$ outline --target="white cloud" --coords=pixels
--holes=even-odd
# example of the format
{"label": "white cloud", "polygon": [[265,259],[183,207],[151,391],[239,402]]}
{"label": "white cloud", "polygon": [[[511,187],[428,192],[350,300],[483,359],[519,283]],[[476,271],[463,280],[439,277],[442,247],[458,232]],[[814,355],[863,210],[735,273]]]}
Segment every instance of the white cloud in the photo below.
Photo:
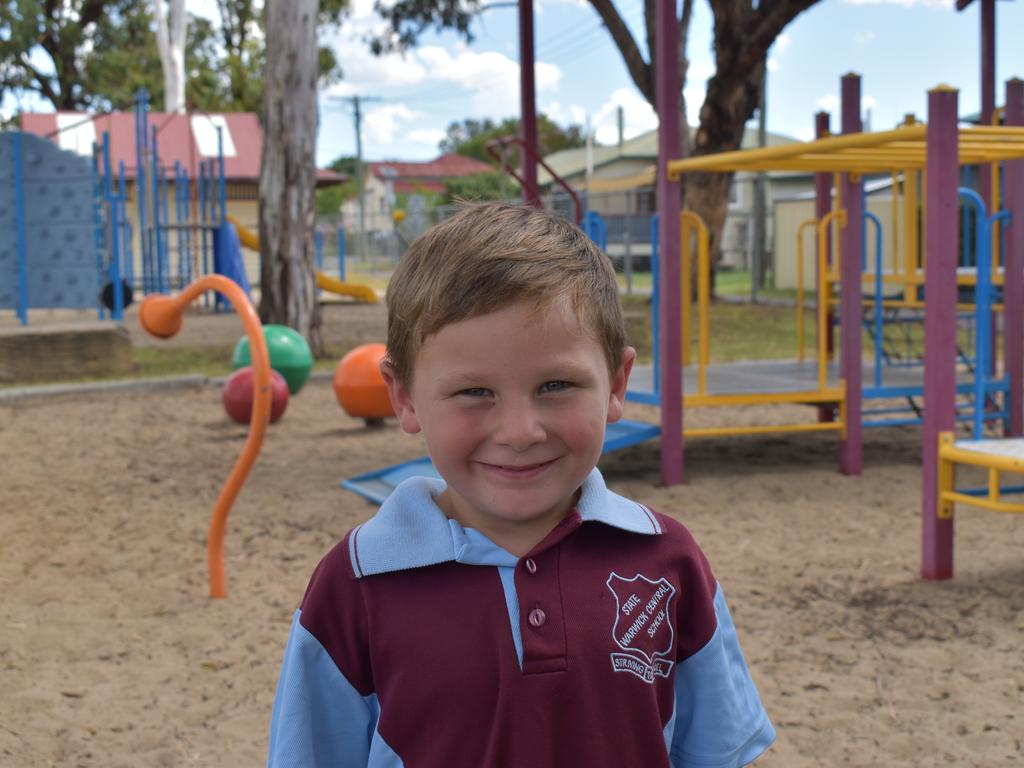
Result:
{"label": "white cloud", "polygon": [[876,36],[875,32],[869,30],[867,31],[855,33],[853,37],[855,43],[859,46],[866,46],[875,40]]}
{"label": "white cloud", "polygon": [[615,144],[618,139],[618,107],[622,106],[624,115],[624,136],[628,139],[657,127],[658,123],[657,117],[651,105],[634,91],[624,88],[614,90],[607,102],[599,110],[592,122],[595,132],[596,141],[600,144]]}
{"label": "white cloud", "polygon": [[401,124],[412,122],[420,117],[422,113],[414,111],[402,104],[390,104],[370,109],[366,112],[363,122],[363,140],[373,143],[387,144],[393,141],[401,130]]}
{"label": "white cloud", "polygon": [[794,136],[801,141],[809,141],[815,138],[815,131],[813,126],[805,125],[797,129]]}
{"label": "white cloud", "polygon": [[815,105],[820,109],[824,111],[833,112],[839,109],[840,103],[839,97],[833,93],[829,93],[819,98],[815,101]]}
{"label": "white cloud", "polygon": [[777,36],[772,47],[776,54],[781,54],[788,48],[792,41],[791,37],[787,34],[783,32]]}
{"label": "white cloud", "polygon": [[576,104],[571,104],[564,107],[559,101],[553,101],[546,104],[541,104],[540,111],[556,123],[563,126],[578,125],[585,129],[588,115],[584,107]]}
{"label": "white cloud", "polygon": [[440,143],[446,136],[446,131],[438,129],[418,129],[410,131],[406,135],[406,139],[411,143],[430,147],[436,149]]}

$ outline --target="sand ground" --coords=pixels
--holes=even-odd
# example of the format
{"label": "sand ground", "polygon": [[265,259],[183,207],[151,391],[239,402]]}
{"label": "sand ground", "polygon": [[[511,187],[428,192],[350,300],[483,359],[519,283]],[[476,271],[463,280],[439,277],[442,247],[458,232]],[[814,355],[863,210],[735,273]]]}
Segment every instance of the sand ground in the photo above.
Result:
{"label": "sand ground", "polygon": [[[284,419],[270,428],[261,457],[231,513],[226,541],[228,598],[207,598],[205,539],[209,513],[247,433],[226,419],[216,388],[29,399],[0,403],[0,766],[253,766],[262,764],[276,678],[290,619],[316,561],[348,528],[373,514],[371,504],[337,486],[344,477],[423,454],[422,444],[392,424],[372,431],[340,411],[327,382],[313,382],[291,401]],[[1024,518],[970,510],[957,511],[956,579],[936,584],[920,581],[920,439],[916,429],[868,430],[863,477],[844,477],[836,472],[836,439],[826,435],[767,436],[693,441],[688,452],[686,485],[660,488],[656,442],[606,457],[601,466],[612,488],[683,520],[704,547],[727,594],[754,678],[780,734],[777,744],[759,764],[769,768],[816,766],[1000,766],[1024,763]],[[382,308],[345,306],[329,309],[325,335],[338,345],[383,339]],[[227,316],[189,318],[180,343],[229,343],[239,336],[235,319]],[[694,425],[787,418],[782,410],[755,409],[749,412],[703,411],[688,415]],[[656,411],[631,405],[630,418],[657,420]]]}

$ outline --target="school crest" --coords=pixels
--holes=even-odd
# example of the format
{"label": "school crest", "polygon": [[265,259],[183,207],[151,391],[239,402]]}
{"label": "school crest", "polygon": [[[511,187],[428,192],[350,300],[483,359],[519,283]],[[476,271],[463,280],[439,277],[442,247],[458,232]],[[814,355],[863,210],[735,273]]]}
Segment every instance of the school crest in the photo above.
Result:
{"label": "school crest", "polygon": [[616,600],[616,613],[612,628],[614,642],[621,651],[609,654],[614,672],[630,672],[648,683],[653,683],[656,676],[668,677],[674,662],[669,658],[674,645],[674,631],[669,606],[677,589],[664,578],[654,581],[640,574],[625,579],[612,571],[606,583]]}

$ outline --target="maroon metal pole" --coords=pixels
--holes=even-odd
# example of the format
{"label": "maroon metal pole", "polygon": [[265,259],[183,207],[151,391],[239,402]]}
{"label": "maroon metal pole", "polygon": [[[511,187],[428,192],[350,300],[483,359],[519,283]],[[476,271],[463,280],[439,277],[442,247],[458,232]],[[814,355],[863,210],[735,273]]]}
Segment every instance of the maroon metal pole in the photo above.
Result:
{"label": "maroon metal pole", "polygon": [[929,580],[949,579],[953,574],[953,520],[938,518],[938,433],[955,429],[957,286],[956,275],[960,218],[958,214],[958,91],[947,86],[939,86],[928,93],[925,231],[927,251],[925,277],[925,355],[924,410],[922,440],[922,577]]}
{"label": "maroon metal pole", "polygon": [[[1004,208],[1012,213],[1009,227],[1005,229],[1004,302],[1004,362],[1010,385],[1008,395],[1010,406],[1010,417],[1007,435],[1017,437],[1024,436],[1024,160],[1011,160],[1004,163],[1003,181],[1005,197]],[[1024,81],[1015,78],[1006,82],[1005,124],[1009,126],[1024,126]]]}
{"label": "maroon metal pole", "polygon": [[680,156],[679,116],[680,112],[680,92],[676,6],[675,0],[656,0],[656,31],[655,80],[657,111],[659,116],[656,194],[659,217],[659,330],[661,421],[661,472],[663,484],[667,486],[683,482],[684,476],[682,357],[681,352],[680,237],[681,185],[669,180],[666,169],[668,161]]}
{"label": "maroon metal pole", "polygon": [[[860,475],[862,471],[862,363],[861,356],[862,262],[864,224],[862,191],[864,182],[859,174],[844,174],[841,178],[842,204],[846,211],[846,226],[842,229],[840,263],[840,376],[845,382],[845,435],[840,444],[839,467],[841,473],[848,475]],[[860,111],[861,105],[860,75],[849,73],[841,78],[841,125],[843,134],[858,133],[862,130]]]}
{"label": "maroon metal pole", "polygon": [[[819,221],[832,210],[832,174],[825,172],[815,174],[815,198],[814,215]],[[815,138],[823,138],[830,135],[830,114],[822,111],[815,114]],[[826,351],[830,358],[834,351],[834,336],[833,331],[834,313],[830,308],[826,308]],[[831,407],[818,407],[818,421],[823,423],[835,421],[835,414]],[[820,286],[819,263],[817,256],[817,230],[815,230],[814,272],[815,276],[815,286]],[[832,258],[831,237],[826,240],[826,263],[831,264]],[[822,301],[824,297],[819,292],[817,301]]]}
{"label": "maroon metal pole", "polygon": [[[996,41],[995,34],[996,20],[995,0],[980,0],[980,88],[980,124],[990,126],[995,108],[995,93],[996,89],[995,70],[995,53]],[[980,193],[985,203],[986,210],[991,216],[992,210],[991,179],[991,166],[984,162],[980,167],[979,182],[981,186]]]}
{"label": "maroon metal pole", "polygon": [[522,175],[524,182],[522,192],[524,202],[539,208],[541,204],[538,182],[537,166],[532,158],[539,156],[538,147],[535,90],[533,10],[532,0],[519,0],[519,25],[521,112],[521,136],[525,145],[534,151],[521,152]]}

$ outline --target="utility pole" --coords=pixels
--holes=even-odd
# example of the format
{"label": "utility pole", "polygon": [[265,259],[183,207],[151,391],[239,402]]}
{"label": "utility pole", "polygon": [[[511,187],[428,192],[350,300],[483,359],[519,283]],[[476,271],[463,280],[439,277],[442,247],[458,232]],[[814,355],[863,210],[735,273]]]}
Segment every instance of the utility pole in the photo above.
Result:
{"label": "utility pole", "polygon": [[336,97],[338,100],[351,102],[353,110],[356,147],[356,176],[358,196],[359,224],[356,246],[357,256],[364,261],[367,259],[366,247],[364,167],[361,136],[362,108],[362,103],[368,101],[381,100],[373,97],[363,97],[359,95]]}

